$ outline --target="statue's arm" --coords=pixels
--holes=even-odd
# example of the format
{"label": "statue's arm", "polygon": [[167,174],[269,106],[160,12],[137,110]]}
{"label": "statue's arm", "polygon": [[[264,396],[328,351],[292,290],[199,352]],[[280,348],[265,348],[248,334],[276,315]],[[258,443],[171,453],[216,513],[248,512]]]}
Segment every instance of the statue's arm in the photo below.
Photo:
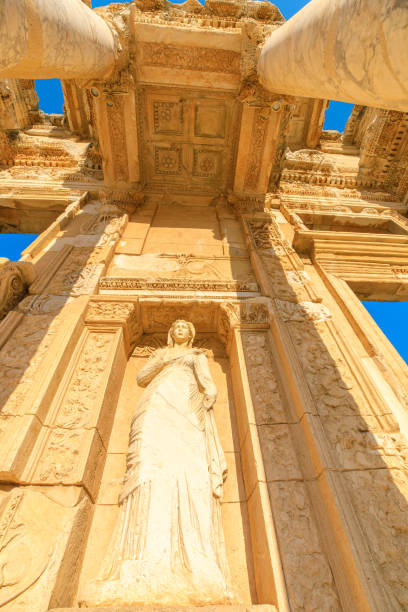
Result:
{"label": "statue's arm", "polygon": [[137,374],[137,381],[138,385],[145,388],[162,369],[164,367],[165,363],[163,359],[163,350],[158,350],[150,357],[146,363]]}
{"label": "statue's arm", "polygon": [[204,395],[204,401],[203,401],[205,408],[210,409],[214,403],[216,399],[217,395],[217,389],[212,378],[209,367],[207,358],[204,353],[200,353],[195,361],[195,369],[197,378],[202,391]]}

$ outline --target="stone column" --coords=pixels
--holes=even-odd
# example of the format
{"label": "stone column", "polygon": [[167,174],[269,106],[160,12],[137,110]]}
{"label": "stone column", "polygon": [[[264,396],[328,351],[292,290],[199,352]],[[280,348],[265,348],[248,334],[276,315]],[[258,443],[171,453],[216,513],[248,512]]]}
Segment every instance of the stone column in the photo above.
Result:
{"label": "stone column", "polygon": [[114,36],[108,25],[84,3],[79,0],[66,0],[62,2],[53,0],[0,0],[0,78],[8,77],[21,78],[107,78],[113,69],[115,61],[115,47]]}
{"label": "stone column", "polygon": [[268,90],[299,96],[330,99],[364,105],[408,111],[408,39],[406,35],[408,24],[408,9],[405,3],[391,0],[312,0],[288,22],[270,35],[260,55],[258,69],[260,81]]}

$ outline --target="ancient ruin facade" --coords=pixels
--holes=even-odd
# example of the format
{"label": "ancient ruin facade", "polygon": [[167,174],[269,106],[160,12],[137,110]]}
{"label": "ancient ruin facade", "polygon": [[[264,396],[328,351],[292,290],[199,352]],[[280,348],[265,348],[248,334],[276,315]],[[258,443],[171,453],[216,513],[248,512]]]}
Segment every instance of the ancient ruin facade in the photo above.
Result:
{"label": "ancient ruin facade", "polygon": [[[399,89],[407,55],[390,47],[387,61],[396,76],[388,88],[385,69],[373,80],[371,65],[357,87],[340,71],[339,82],[324,80],[325,63],[319,97],[300,74],[298,90],[287,36],[295,36],[276,6],[266,1],[207,0],[204,6],[193,0],[177,6],[164,0],[139,0],[92,10],[87,0],[4,0],[0,10],[0,232],[40,234],[16,262],[0,258],[0,609],[9,612],[39,612],[103,607],[107,610],[195,606],[259,612],[381,612],[408,608],[408,368],[360,303],[361,299],[400,301],[408,299],[408,108]],[[61,77],[65,101],[65,116],[48,116],[39,111],[32,78]],[[356,103],[343,133],[322,130],[330,96]],[[375,10],[390,1],[361,0],[374,24],[381,23],[386,43],[389,21],[396,15]],[[329,19],[320,0],[312,0],[317,19]],[[338,39],[348,49],[351,43],[337,19]],[[320,51],[314,46],[308,59],[316,69]],[[273,86],[274,71],[283,61],[287,66]],[[346,12],[352,0],[329,3]],[[407,11],[398,12],[397,19],[402,28]],[[379,87],[378,108],[369,105]]]}

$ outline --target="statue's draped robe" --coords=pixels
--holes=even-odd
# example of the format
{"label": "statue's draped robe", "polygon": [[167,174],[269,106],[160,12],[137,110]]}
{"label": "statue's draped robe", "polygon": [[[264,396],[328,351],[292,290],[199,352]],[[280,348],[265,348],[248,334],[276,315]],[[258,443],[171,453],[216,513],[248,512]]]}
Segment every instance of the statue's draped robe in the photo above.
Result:
{"label": "statue's draped robe", "polygon": [[126,603],[199,604],[229,602],[228,571],[220,512],[220,503],[226,471],[225,459],[218,438],[212,409],[206,410],[203,404],[204,394],[215,401],[216,388],[211,377],[206,356],[201,350],[192,348],[180,353],[171,348],[157,350],[138,374],[138,384],[146,388],[138,404],[131,425],[126,473],[122,490],[119,498],[120,512],[103,576],[107,598],[113,602],[108,593],[118,581],[129,585],[122,601]]}

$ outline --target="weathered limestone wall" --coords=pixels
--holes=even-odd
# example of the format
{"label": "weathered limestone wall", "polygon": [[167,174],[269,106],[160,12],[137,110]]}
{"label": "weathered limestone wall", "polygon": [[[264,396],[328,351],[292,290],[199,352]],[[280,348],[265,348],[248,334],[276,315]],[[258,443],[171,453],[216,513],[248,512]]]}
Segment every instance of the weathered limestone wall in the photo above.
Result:
{"label": "weathered limestone wall", "polygon": [[[320,545],[313,554],[315,565],[305,564],[318,582],[312,592],[319,609],[331,600],[336,608],[347,610],[402,609],[407,605],[406,567],[403,550],[406,545],[403,524],[408,518],[407,485],[405,470],[407,441],[405,416],[406,396],[406,366],[396,362],[383,338],[384,348],[369,334],[374,343],[367,346],[367,328],[357,330],[364,309],[336,279],[324,273],[321,266],[304,257],[302,262],[284,238],[290,228],[285,218],[277,211],[244,220],[253,249],[253,262],[265,293],[274,297],[275,314],[271,328],[273,349],[290,409],[289,429],[293,442],[293,456],[284,460],[285,470],[300,466],[302,477],[293,472],[287,476],[290,488],[306,488],[312,523],[317,520]],[[301,559],[300,552],[292,558],[295,541],[288,549],[289,559],[285,561],[287,544],[296,524],[302,524],[301,547],[305,545],[306,531],[298,513],[307,509],[304,501],[295,509],[300,499],[293,494],[285,498],[282,478],[278,493],[270,490],[273,513],[278,513],[284,498],[283,512],[298,517],[279,540],[290,598],[296,591],[295,610],[311,593],[308,586],[298,580],[299,570],[289,564],[289,560]],[[278,466],[284,451],[276,443],[264,448],[264,460]],[[323,569],[328,561],[334,579]],[[276,522],[279,534],[284,517]],[[351,304],[347,317],[344,302]],[[371,510],[381,505],[381,513]],[[308,540],[307,555],[313,540]],[[286,441],[284,448],[287,453],[290,447]],[[394,376],[399,367],[399,381]]]}
{"label": "weathered limestone wall", "polygon": [[[74,203],[23,255],[38,274],[29,285],[30,293],[6,317],[1,326],[2,401],[1,440],[2,515],[6,544],[2,553],[9,563],[3,609],[9,611],[76,606],[81,588],[98,573],[117,516],[117,496],[124,476],[129,424],[140,392],[135,376],[150,353],[165,343],[169,323],[181,316],[195,323],[198,346],[206,349],[219,394],[214,412],[229,470],[222,510],[227,552],[237,604],[277,606],[278,610],[403,610],[407,605],[406,519],[408,515],[406,465],[408,423],[406,417],[406,367],[372,323],[342,277],[350,269],[320,246],[300,257],[291,246],[294,235],[307,232],[287,204],[264,212],[238,213],[226,205],[182,202],[170,205],[150,196],[129,219],[115,206],[82,198]],[[27,534],[23,551],[11,538],[15,532]],[[22,567],[12,565],[21,554],[32,560]]]}
{"label": "weathered limestone wall", "polygon": [[[6,564],[0,605],[6,610],[37,610],[71,603],[74,597],[82,555],[106,454],[107,439],[112,423],[111,404],[116,402],[121,382],[129,337],[123,327],[135,306],[114,308],[116,316],[107,327],[97,314],[87,311],[87,296],[95,291],[98,275],[103,272],[109,252],[119,234],[105,229],[109,222],[101,220],[93,205],[89,215],[83,198],[69,206],[65,214],[26,251],[24,266],[34,266],[37,273],[36,280],[30,283],[30,295],[3,319],[0,332],[1,394],[1,455],[0,460],[1,486],[3,537],[2,555]],[[79,222],[83,229],[82,246],[71,246],[58,239],[58,230]],[[112,223],[127,221],[120,214]]]}
{"label": "weathered limestone wall", "polygon": [[258,73],[261,83],[270,90],[299,96],[337,100],[376,107],[395,109],[403,111],[408,111],[406,79],[408,71],[406,27],[408,23],[408,12],[404,4],[393,0],[313,0],[283,26],[271,34],[262,50],[258,65]]}

